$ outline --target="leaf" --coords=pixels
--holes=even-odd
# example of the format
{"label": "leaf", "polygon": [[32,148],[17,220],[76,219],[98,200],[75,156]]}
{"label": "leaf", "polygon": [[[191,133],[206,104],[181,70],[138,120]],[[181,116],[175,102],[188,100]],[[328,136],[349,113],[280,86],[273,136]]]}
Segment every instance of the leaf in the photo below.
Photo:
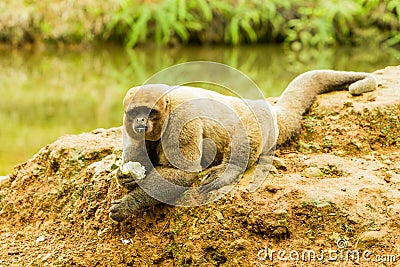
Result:
{"label": "leaf", "polygon": [[151,10],[146,8],[141,8],[140,10],[141,12],[139,17],[133,25],[131,23],[131,28],[128,37],[127,47],[131,47],[135,46],[138,42],[140,40],[144,40],[146,39],[147,31],[147,25],[151,17]]}
{"label": "leaf", "polygon": [[189,34],[185,27],[180,23],[174,23],[173,26],[173,28],[177,35],[185,42],[187,42],[189,38]]}
{"label": "leaf", "polygon": [[229,35],[228,35],[233,45],[234,44],[238,44],[239,40],[239,22],[237,18],[233,18],[230,23],[228,28],[229,32]]}
{"label": "leaf", "polygon": [[156,42],[159,44],[168,42],[170,33],[169,27],[175,22],[172,18],[172,24],[171,21],[171,17],[174,16],[163,9],[155,9],[153,14],[156,26]]}
{"label": "leaf", "polygon": [[240,23],[240,25],[247,34],[251,42],[256,42],[257,40],[257,35],[251,26],[248,20],[242,20]]}
{"label": "leaf", "polygon": [[202,24],[200,22],[192,21],[187,21],[189,22],[185,22],[185,27],[190,30],[196,31],[200,31],[204,28]]}
{"label": "leaf", "polygon": [[186,0],[177,0],[178,4],[177,8],[178,12],[178,17],[177,15],[178,20],[182,21],[185,20],[187,11],[186,8]]}
{"label": "leaf", "polygon": [[400,44],[400,36],[397,32],[395,35],[384,42],[384,46],[391,47],[389,46],[394,46]]}
{"label": "leaf", "polygon": [[212,12],[211,5],[208,4],[206,0],[198,0],[196,1],[195,1],[200,9],[204,17],[207,22],[212,20],[213,17]]}

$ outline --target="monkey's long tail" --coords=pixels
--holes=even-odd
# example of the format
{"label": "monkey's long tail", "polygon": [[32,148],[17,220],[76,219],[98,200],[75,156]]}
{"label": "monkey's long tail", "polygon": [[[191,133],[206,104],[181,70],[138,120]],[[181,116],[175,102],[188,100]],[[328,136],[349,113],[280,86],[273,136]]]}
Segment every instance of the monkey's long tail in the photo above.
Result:
{"label": "monkey's long tail", "polygon": [[369,73],[357,72],[336,71],[332,70],[313,70],[300,75],[291,82],[281,96],[275,106],[278,121],[279,133],[277,144],[281,144],[290,139],[292,135],[300,129],[302,116],[310,107],[318,94],[339,90],[348,89],[351,94],[356,95],[375,90],[377,82],[375,76]]}

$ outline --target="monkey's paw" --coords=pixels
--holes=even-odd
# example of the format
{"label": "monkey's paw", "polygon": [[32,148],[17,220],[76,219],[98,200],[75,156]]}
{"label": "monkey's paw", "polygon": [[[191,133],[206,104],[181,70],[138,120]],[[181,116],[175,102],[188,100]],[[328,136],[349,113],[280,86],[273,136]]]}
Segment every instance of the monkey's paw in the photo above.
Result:
{"label": "monkey's paw", "polygon": [[219,165],[209,169],[204,177],[201,182],[201,186],[199,190],[200,194],[206,194],[214,190],[217,190],[225,186],[233,185],[238,179],[240,175],[241,171],[239,167],[232,165],[229,166],[225,165]]}
{"label": "monkey's paw", "polygon": [[221,177],[224,172],[226,168],[226,166],[216,166],[209,169],[204,176],[201,181],[201,185],[203,186],[211,183]]}
{"label": "monkey's paw", "polygon": [[201,181],[201,186],[199,189],[199,193],[202,194],[206,194],[212,191],[217,189],[224,185],[217,179],[222,175],[225,168],[218,168],[218,165],[217,168],[213,167],[209,170],[207,172],[204,176]]}
{"label": "monkey's paw", "polygon": [[124,187],[131,191],[132,190],[137,186],[137,184],[133,176],[129,173],[130,174],[125,174],[118,168],[117,170],[116,177],[119,184]]}
{"label": "monkey's paw", "polygon": [[116,200],[112,201],[112,204],[114,204],[110,209],[109,216],[111,219],[118,222],[122,222],[132,214],[131,212],[126,206],[122,200],[121,198],[120,200]]}

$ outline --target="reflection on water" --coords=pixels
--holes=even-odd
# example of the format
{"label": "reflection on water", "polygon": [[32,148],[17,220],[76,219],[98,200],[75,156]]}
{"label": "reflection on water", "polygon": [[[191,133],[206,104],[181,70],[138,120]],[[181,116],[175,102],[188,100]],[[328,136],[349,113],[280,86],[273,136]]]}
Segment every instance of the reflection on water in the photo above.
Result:
{"label": "reflection on water", "polygon": [[256,82],[266,96],[278,96],[290,81],[297,75],[308,70],[326,68],[363,71],[371,71],[390,65],[397,65],[400,57],[398,51],[369,51],[365,48],[316,51],[304,51],[299,54],[281,49],[275,46],[248,46],[235,48],[225,47],[192,47],[177,49],[161,49],[151,48],[139,50],[126,50],[114,47],[104,47],[75,52],[43,51],[45,52],[0,51],[0,126],[0,175],[11,172],[12,166],[29,158],[43,146],[53,141],[61,135],[69,133],[79,133],[101,127],[105,128],[120,125],[122,114],[121,102],[127,89],[144,82],[158,71],[175,64],[195,60],[206,60],[224,63],[238,69]]}

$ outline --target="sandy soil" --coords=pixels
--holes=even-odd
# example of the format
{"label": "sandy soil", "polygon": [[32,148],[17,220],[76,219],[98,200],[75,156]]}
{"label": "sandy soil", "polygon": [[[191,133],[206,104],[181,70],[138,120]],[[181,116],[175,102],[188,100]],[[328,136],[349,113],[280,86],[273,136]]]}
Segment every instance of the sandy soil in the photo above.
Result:
{"label": "sandy soil", "polygon": [[221,199],[206,206],[187,208],[162,205],[143,209],[123,223],[115,223],[107,217],[112,200],[120,197],[127,191],[117,185],[114,174],[115,163],[121,156],[121,128],[96,130],[90,133],[64,136],[43,148],[30,160],[15,167],[14,173],[0,183],[0,266],[325,266],[400,266],[400,87],[400,67],[389,67],[376,72],[380,84],[378,90],[358,97],[353,97],[344,91],[319,96],[312,108],[304,117],[301,133],[289,145],[279,148],[277,154],[283,163],[275,174],[270,173],[261,187],[254,193],[247,192],[240,186]]}

